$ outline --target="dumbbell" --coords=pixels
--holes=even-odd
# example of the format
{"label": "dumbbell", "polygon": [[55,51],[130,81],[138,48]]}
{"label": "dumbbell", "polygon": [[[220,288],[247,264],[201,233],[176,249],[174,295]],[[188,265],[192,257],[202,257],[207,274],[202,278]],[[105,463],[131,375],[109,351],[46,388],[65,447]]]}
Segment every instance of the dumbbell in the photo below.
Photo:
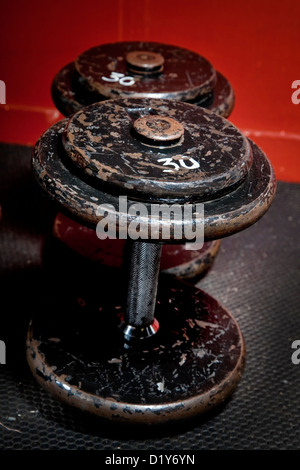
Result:
{"label": "dumbbell", "polygon": [[[246,354],[243,336],[235,319],[217,300],[194,286],[160,273],[159,269],[162,246],[190,240],[192,230],[198,227],[205,240],[220,239],[242,230],[257,222],[269,208],[276,190],[276,181],[270,162],[260,148],[250,141],[229,121],[212,112],[188,103],[156,99],[122,98],[93,104],[54,125],[41,136],[34,149],[32,164],[35,176],[43,191],[73,218],[101,233],[105,225],[119,237],[127,235],[128,261],[128,278],[118,281],[93,274],[89,299],[62,307],[54,301],[54,308],[48,304],[30,322],[27,339],[27,359],[34,376],[43,387],[63,402],[97,416],[119,423],[150,425],[177,422],[198,416],[223,403],[236,389],[243,372]],[[159,217],[160,210],[170,206],[174,211],[174,217]],[[173,161],[181,167],[165,173]]]}
{"label": "dumbbell", "polygon": [[[229,117],[234,105],[234,94],[231,84],[221,73],[215,70],[208,60],[196,53],[180,47],[152,42],[120,42],[94,47],[80,54],[78,58],[61,69],[55,77],[52,84],[52,95],[54,103],[64,116],[68,116],[87,105],[104,100],[121,97],[160,98],[191,102],[211,110],[225,117]],[[124,240],[112,241],[108,239],[100,242],[94,231],[69,218],[60,212],[55,219],[53,231],[55,236],[73,250],[83,256],[109,266],[122,267],[126,247]],[[211,267],[220,247],[220,240],[204,242],[204,247],[197,249],[197,245],[183,244],[175,246],[164,245],[160,268],[164,273],[181,278],[193,278],[204,273]]]}
{"label": "dumbbell", "polygon": [[178,101],[191,102],[197,105],[213,111],[225,117],[230,115],[234,106],[234,92],[230,83],[220,72],[215,70],[212,65],[207,59],[192,51],[176,46],[152,42],[127,41],[107,44],[94,47],[80,54],[75,61],[68,64],[61,69],[54,78],[51,89],[52,97],[57,108],[64,116],[68,116],[78,111],[83,107],[104,100],[124,97],[170,99]]}

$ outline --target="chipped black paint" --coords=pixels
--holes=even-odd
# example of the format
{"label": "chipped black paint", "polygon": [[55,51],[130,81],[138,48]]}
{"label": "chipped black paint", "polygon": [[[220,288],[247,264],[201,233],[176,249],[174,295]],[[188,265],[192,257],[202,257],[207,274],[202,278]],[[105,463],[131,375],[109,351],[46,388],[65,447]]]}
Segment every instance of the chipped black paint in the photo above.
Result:
{"label": "chipped black paint", "polygon": [[[74,62],[68,64],[59,71],[55,77],[52,84],[51,91],[53,100],[56,106],[63,115],[68,116],[78,111],[83,107],[93,103],[102,101],[108,98],[95,90],[91,90],[88,76],[87,80],[77,72]],[[234,106],[235,98],[233,88],[227,79],[219,71],[214,71],[215,75],[214,86],[210,91],[199,94],[191,99],[186,97],[184,99],[199,106],[209,109],[224,117],[228,117],[231,113]],[[182,278],[189,278],[202,273],[212,265],[216,254],[214,250],[208,260],[207,256],[201,261],[202,254],[199,252],[200,261],[196,263],[191,263],[190,266],[183,266],[183,269],[177,269],[175,275]],[[180,90],[180,85],[176,81],[176,63],[173,61],[169,66],[173,74],[172,85],[175,92]],[[151,97],[153,92],[160,98],[160,88],[157,88],[159,83],[157,75],[152,82]],[[189,51],[180,50],[185,56],[186,73],[189,73],[190,61]],[[123,43],[122,45],[128,64],[128,54],[127,47],[130,49],[138,43]],[[181,95],[173,94],[173,99],[182,99]],[[139,48],[148,47],[147,43],[143,43],[143,47],[139,43]],[[182,60],[180,62],[180,69],[182,69],[183,65]],[[155,65],[163,65],[161,61]],[[153,62],[150,70],[153,72]],[[158,56],[155,57],[157,62]],[[170,275],[172,270],[169,269]]]}
{"label": "chipped black paint", "polygon": [[[134,199],[150,201],[172,200],[180,201],[193,200],[199,202],[212,199],[228,191],[245,177],[252,163],[252,151],[247,139],[238,129],[227,120],[208,111],[188,104],[162,100],[121,99],[99,103],[83,109],[71,117],[63,132],[63,145],[67,155],[82,172],[107,191],[131,195]],[[136,123],[147,118],[152,119],[169,119],[178,124],[184,133],[184,139],[171,148],[162,148],[154,146],[146,146],[132,133]],[[162,138],[166,134],[161,130]]]}
{"label": "chipped black paint", "polygon": [[[208,60],[198,54],[183,48],[152,42],[134,42],[118,42],[94,47],[80,54],[75,61],[75,67],[78,73],[88,82],[91,89],[109,98],[126,97],[145,98],[149,97],[153,98],[174,99],[185,101],[196,98],[213,90],[216,79],[216,72]],[[130,52],[147,51],[160,54],[164,60],[162,72],[154,76],[142,76],[132,73],[132,67],[128,65],[126,58]],[[111,72],[119,73],[128,76],[133,75],[134,81],[130,86],[124,86],[121,81],[111,80]]]}
{"label": "chipped black paint", "polygon": [[[224,401],[236,387],[244,367],[245,351],[242,335],[234,319],[215,299],[191,286],[168,283],[159,286],[155,314],[161,326],[156,334],[142,341],[135,338],[129,343],[125,341],[120,326],[126,318],[126,308],[117,290],[112,297],[107,296],[111,286],[101,285],[104,295],[100,298],[97,288],[95,304],[82,311],[87,301],[63,309],[47,306],[48,312],[35,319],[30,327],[27,342],[29,364],[40,383],[49,391],[67,403],[109,419],[133,423],[153,424],[185,419],[204,412]],[[98,220],[95,214],[99,205],[106,202],[118,207],[114,182],[118,181],[123,190],[128,189],[124,183],[134,179],[136,194],[139,189],[139,177],[143,178],[142,163],[150,156],[140,148],[141,156],[129,151],[129,174],[122,170],[121,149],[114,149],[113,162],[101,160],[104,132],[115,132],[114,139],[138,113],[159,109],[159,114],[168,112],[182,123],[185,129],[184,144],[190,144],[192,135],[196,147],[199,128],[204,132],[195,155],[199,155],[204,148],[208,168],[192,172],[192,179],[186,172],[178,184],[177,199],[182,202],[180,185],[191,182],[197,184],[199,200],[195,198],[193,183],[189,201],[205,201],[205,239],[220,238],[243,229],[257,221],[269,207],[275,194],[275,179],[271,165],[261,150],[247,139],[227,121],[207,111],[185,103],[174,103],[167,100],[120,100],[91,106],[83,110],[72,118],[52,126],[41,138],[35,147],[32,162],[37,179],[44,190],[74,216],[88,225],[95,226]],[[150,206],[149,200],[169,200],[165,192],[170,179],[152,175],[152,183],[159,179],[161,193],[151,190],[146,195],[146,208]],[[218,150],[222,155],[220,169],[214,165]],[[127,223],[131,221],[127,213],[118,213],[118,217]],[[156,283],[152,282],[148,290],[155,295]],[[116,144],[107,139],[104,151]],[[110,129],[102,125],[107,113]],[[99,169],[96,177],[93,173],[92,164]],[[106,108],[106,115],[98,111]],[[148,221],[151,227],[151,209]],[[128,191],[130,205],[132,193]]]}
{"label": "chipped black paint", "polygon": [[[113,298],[101,300],[90,292],[86,303],[89,307],[81,307],[68,299],[68,303],[72,308],[46,306],[47,311],[34,319],[27,340],[27,355],[30,366],[40,383],[50,392],[70,405],[77,406],[97,415],[118,421],[147,424],[163,423],[169,420],[181,420],[205,411],[223,401],[236,387],[244,367],[245,353],[243,338],[235,321],[225,309],[207,294],[193,287],[176,282],[161,282],[159,289],[155,315],[161,320],[161,328],[155,336],[130,349],[124,349],[124,342],[118,327],[120,320],[120,311],[124,316],[124,309],[120,309],[123,299],[117,291]],[[36,352],[36,359],[32,358],[32,351]],[[103,292],[107,289],[104,281]]]}
{"label": "chipped black paint", "polygon": [[[83,173],[77,173],[69,169],[69,163],[64,157],[61,142],[61,136],[68,121],[64,119],[46,131],[36,144],[32,161],[35,174],[39,183],[49,196],[74,218],[91,227],[95,227],[100,219],[96,214],[98,206],[102,204],[111,204],[118,210],[119,199],[113,193],[113,186],[106,185],[103,189],[91,184],[93,180],[87,179]],[[222,195],[215,194],[215,199],[205,200],[205,207],[204,232],[206,240],[218,239],[241,230],[256,222],[266,211],[270,205],[275,194],[276,182],[272,167],[264,153],[253,143],[248,141],[251,147],[253,156],[253,162],[248,172],[237,187],[233,187],[232,191]],[[120,219],[129,224],[134,218],[126,213],[117,213],[117,223]],[[192,120],[193,109],[201,113],[201,109],[182,103],[178,103],[181,109],[187,107]],[[214,170],[211,169],[211,174],[207,173],[204,185],[211,181],[214,188],[213,178]],[[151,207],[150,203],[145,202],[149,216],[149,232],[151,227]],[[238,168],[238,159],[233,172],[235,178],[244,171]],[[176,106],[168,101],[160,101],[160,107],[165,104],[166,108]],[[157,107],[157,100],[143,102]],[[128,205],[134,204],[135,200],[128,198]],[[122,196],[128,194],[123,186]],[[201,184],[201,175],[197,175]],[[199,181],[195,177],[195,184]],[[202,113],[208,113],[202,109]],[[163,189],[163,178],[161,184]],[[110,187],[111,191],[106,191]]]}
{"label": "chipped black paint", "polygon": [[[78,73],[75,66],[75,62],[71,62],[61,69],[54,78],[51,89],[52,98],[56,106],[64,116],[68,116],[76,112],[82,108],[93,103],[99,102],[110,97],[104,89],[100,92],[91,88],[89,77],[85,78]],[[139,80],[143,87],[142,92],[144,98],[171,98],[177,100],[181,100],[193,103],[211,110],[225,117],[230,115],[234,106],[235,96],[231,85],[225,77],[220,73],[214,71],[215,77],[211,89],[192,97],[188,93],[185,97],[180,92],[180,84],[176,82],[176,72],[169,74],[169,80],[171,75],[174,92],[172,96],[162,96],[159,84],[156,77],[149,82],[149,79]],[[128,96],[125,89],[123,94],[121,89],[119,89],[119,97],[123,97]],[[145,83],[147,83],[148,88],[144,91]],[[181,63],[180,69],[184,70]],[[112,97],[116,99],[115,93]],[[199,75],[196,80],[199,82]],[[151,89],[149,89],[149,84],[151,84]]]}
{"label": "chipped black paint", "polygon": [[[198,255],[185,261],[182,254],[178,260],[176,265],[162,270],[163,273],[173,276],[179,279],[192,279],[203,274],[212,266],[216,256],[217,256],[220,246],[220,240],[213,240],[215,241],[205,242],[201,250],[198,250]],[[176,247],[172,246],[171,247],[175,257]],[[171,256],[170,252],[168,256]]]}

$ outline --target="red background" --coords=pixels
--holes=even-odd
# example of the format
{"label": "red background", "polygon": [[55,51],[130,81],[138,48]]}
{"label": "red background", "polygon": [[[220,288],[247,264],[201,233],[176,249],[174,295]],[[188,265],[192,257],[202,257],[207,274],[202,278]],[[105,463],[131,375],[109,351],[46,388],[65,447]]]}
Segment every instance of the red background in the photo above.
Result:
{"label": "red background", "polygon": [[6,82],[6,105],[0,105],[0,141],[32,145],[48,126],[62,117],[56,110],[50,96],[51,81],[60,68],[76,58],[79,53],[92,46],[109,42],[132,40],[157,41],[184,47],[199,53],[205,57],[231,81],[236,95],[236,105],[230,120],[260,145],[273,163],[278,179],[289,181],[300,181],[300,106],[292,103],[292,82],[300,78],[300,2],[296,0],[275,1],[267,0],[251,0],[247,2],[214,0],[204,2],[200,0],[111,0],[106,2],[99,0],[69,0],[45,2],[41,0],[22,1],[16,0],[1,6],[0,55],[0,79]]}

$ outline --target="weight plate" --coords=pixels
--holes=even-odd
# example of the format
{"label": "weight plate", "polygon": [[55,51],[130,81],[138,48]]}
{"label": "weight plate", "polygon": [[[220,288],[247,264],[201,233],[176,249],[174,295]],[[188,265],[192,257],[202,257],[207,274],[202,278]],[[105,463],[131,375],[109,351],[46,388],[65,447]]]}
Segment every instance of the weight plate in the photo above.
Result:
{"label": "weight plate", "polygon": [[[120,209],[118,196],[99,190],[84,181],[69,169],[68,162],[61,159],[61,135],[68,120],[64,120],[55,124],[44,133],[35,146],[32,162],[34,172],[38,182],[44,191],[59,205],[60,209],[65,211],[77,220],[86,225],[94,228],[102,217],[97,215],[99,205],[109,204],[116,209],[117,225],[123,224],[127,225],[137,220],[136,216],[129,214],[127,208],[137,201],[129,199],[126,209]],[[253,163],[247,175],[239,186],[231,192],[221,197],[211,201],[206,201],[204,205],[204,233],[206,241],[216,239],[238,232],[256,222],[268,209],[275,195],[276,187],[276,181],[272,167],[264,152],[249,140],[253,154]],[[147,223],[151,228],[151,203],[144,203],[149,215],[140,222]],[[163,240],[162,226],[160,227],[159,238]],[[166,238],[165,242],[172,241],[172,234],[170,240]]]}
{"label": "weight plate", "polygon": [[[121,269],[124,264],[124,252],[126,244],[126,240],[116,239],[111,239],[99,240],[95,230],[82,225],[66,216],[65,214],[59,213],[54,220],[53,231],[54,236],[76,253],[101,265]],[[160,266],[163,273],[182,279],[190,279],[204,274],[212,265],[218,252],[220,244],[220,240],[213,240],[215,241],[205,242],[201,249],[192,249],[184,244],[178,244],[174,245],[164,244],[162,247],[162,252]]]}
{"label": "weight plate", "polygon": [[229,191],[234,186],[240,183],[247,173],[252,163],[252,153],[248,140],[237,128],[227,120],[208,111],[190,104],[165,100],[153,100],[123,99],[106,101],[86,107],[71,117],[63,133],[63,144],[67,154],[76,166],[108,192],[127,194],[136,199],[150,201],[161,201],[169,199],[175,201],[184,201],[191,200],[199,202],[212,199]]}
{"label": "weight plate", "polygon": [[82,53],[75,61],[75,67],[80,76],[84,78],[92,90],[97,92],[108,98],[124,97],[155,98],[175,99],[185,101],[194,99],[213,90],[216,80],[216,73],[211,64],[203,57],[196,53],[179,47],[151,42],[138,42],[134,41],[113,43],[94,47]]}
{"label": "weight plate", "polygon": [[[161,323],[157,334],[140,342],[130,349],[124,349],[124,339],[118,326],[124,313],[119,287],[120,283],[114,278],[114,296],[99,295],[99,278],[85,293],[81,286],[80,304],[72,293],[63,302],[53,298],[33,320],[29,329],[27,341],[27,359],[34,376],[46,390],[67,404],[115,422],[149,425],[185,420],[210,410],[225,400],[235,389],[241,377],[245,360],[245,347],[243,337],[235,320],[216,300],[193,286],[183,285],[174,281],[170,283],[160,283],[156,308],[156,316]],[[103,293],[112,292],[111,279],[104,279],[101,285]]]}
{"label": "weight plate", "polygon": [[[105,100],[107,98],[95,91],[91,91],[86,82],[78,73],[73,62],[68,64],[59,71],[52,82],[51,90],[52,98],[57,108],[64,116],[68,116],[78,111],[82,108],[91,104]],[[194,104],[210,110],[224,117],[228,117],[231,113],[233,109],[235,100],[234,92],[230,83],[220,72],[216,72],[216,81],[214,89],[206,95],[202,95],[193,101]]]}

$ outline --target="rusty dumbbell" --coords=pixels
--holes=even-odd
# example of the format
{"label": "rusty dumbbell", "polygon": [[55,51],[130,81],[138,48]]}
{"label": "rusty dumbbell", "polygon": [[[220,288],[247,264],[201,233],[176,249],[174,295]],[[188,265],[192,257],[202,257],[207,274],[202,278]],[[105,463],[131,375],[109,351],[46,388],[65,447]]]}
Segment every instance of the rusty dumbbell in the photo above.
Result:
{"label": "rusty dumbbell", "polygon": [[[116,422],[152,424],[184,420],[200,414],[223,402],[236,388],[243,370],[245,358],[245,345],[238,324],[228,311],[209,295],[193,286],[168,276],[159,275],[162,246],[186,241],[193,228],[200,226],[206,241],[219,239],[244,229],[256,222],[268,209],[274,197],[276,184],[271,165],[264,153],[227,120],[212,112],[188,103],[157,99],[121,98],[90,105],[51,127],[36,144],[32,162],[36,178],[43,191],[73,218],[101,233],[105,221],[111,221],[110,230],[120,236],[126,232],[129,257],[127,281],[113,282],[104,276],[96,279],[97,290],[93,292],[93,302],[78,306],[48,308],[49,313],[43,310],[31,321],[27,341],[27,359],[33,374],[48,391],[70,405]],[[156,216],[163,205],[179,212],[172,219]],[[165,163],[180,165],[180,170],[164,172],[173,167]]]}
{"label": "rusty dumbbell", "polygon": [[[134,42],[120,42],[93,47],[79,55],[76,60],[62,68],[55,77],[52,84],[52,95],[54,103],[64,116],[69,116],[87,105],[108,99],[123,97],[169,99],[193,103],[228,118],[234,106],[234,93],[229,81],[210,64],[208,60],[196,53],[179,47],[151,42]],[[54,235],[72,249],[83,256],[110,266],[122,267],[125,245],[124,240],[112,241],[108,238],[101,241],[97,238],[95,231],[83,226],[76,221],[69,219],[65,214],[59,213],[54,222]],[[164,245],[160,265],[162,271],[175,277],[188,279],[204,273],[210,268],[218,252],[220,244],[220,240],[206,241],[201,249],[195,245],[181,244],[176,246]]]}

